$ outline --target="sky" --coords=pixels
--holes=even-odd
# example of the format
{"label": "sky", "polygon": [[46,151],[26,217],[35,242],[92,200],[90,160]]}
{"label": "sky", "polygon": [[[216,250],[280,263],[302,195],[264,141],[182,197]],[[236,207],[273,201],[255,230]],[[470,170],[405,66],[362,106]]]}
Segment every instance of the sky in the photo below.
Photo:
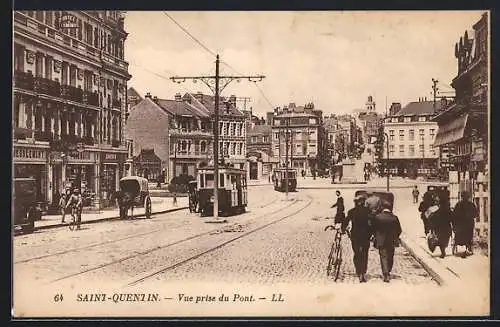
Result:
{"label": "sky", "polygon": [[[254,114],[261,116],[278,106],[287,105],[291,102],[301,105],[311,102],[325,114],[352,113],[353,109],[363,108],[368,96],[373,95],[379,113],[385,113],[386,103],[399,102],[404,105],[421,97],[432,98],[432,77],[439,80],[438,86],[443,93],[453,91],[450,85],[457,72],[457,61],[454,55],[454,44],[481,18],[481,11],[348,12],[344,11],[308,12],[166,12],[129,11],[125,15],[125,28],[128,34],[124,56],[129,63],[129,73],[133,76],[128,85],[133,87],[143,96],[148,92],[160,98],[173,99],[175,93],[200,92],[211,94],[210,89],[201,82],[195,84],[189,80],[179,84],[167,79],[172,76],[215,75],[215,52],[221,56],[220,75],[264,75],[265,79],[257,83],[246,80],[233,81],[222,91],[221,96],[251,97],[246,109],[252,108]],[[202,47],[180,28],[169,16],[202,43]]]}

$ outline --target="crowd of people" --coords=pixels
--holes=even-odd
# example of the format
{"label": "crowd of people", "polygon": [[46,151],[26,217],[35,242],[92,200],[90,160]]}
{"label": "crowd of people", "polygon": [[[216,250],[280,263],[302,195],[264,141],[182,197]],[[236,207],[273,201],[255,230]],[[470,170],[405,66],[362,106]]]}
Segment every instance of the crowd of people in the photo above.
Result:
{"label": "crowd of people", "polygon": [[461,200],[451,209],[447,191],[427,191],[423,196],[418,208],[424,227],[424,232],[427,238],[429,247],[432,252],[439,246],[441,253],[440,258],[446,257],[446,249],[450,243],[450,239],[454,234],[454,246],[465,246],[466,250],[462,253],[462,257],[466,257],[473,254],[472,248],[475,218],[479,217],[479,211],[471,200],[471,194],[468,192],[462,192]]}
{"label": "crowd of people", "polygon": [[350,209],[346,217],[344,201],[339,190],[336,190],[337,202],[330,208],[337,208],[334,220],[336,226],[341,229],[344,234],[350,225],[351,244],[354,253],[353,260],[356,273],[361,283],[367,282],[366,276],[368,261],[368,252],[372,241],[374,247],[378,250],[379,254],[382,273],[384,282],[389,282],[394,260],[395,247],[399,246],[399,237],[402,231],[398,217],[392,213],[392,203],[383,198],[375,196],[368,197],[363,194],[356,196],[354,200],[354,208]]}

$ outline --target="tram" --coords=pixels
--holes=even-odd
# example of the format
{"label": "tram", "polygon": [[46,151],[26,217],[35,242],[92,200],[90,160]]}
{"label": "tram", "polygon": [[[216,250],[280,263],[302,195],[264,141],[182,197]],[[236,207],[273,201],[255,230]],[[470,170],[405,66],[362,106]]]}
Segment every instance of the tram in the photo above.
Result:
{"label": "tram", "polygon": [[290,168],[276,168],[273,174],[274,186],[274,190],[282,192],[286,192],[286,187],[287,175],[288,173],[288,192],[292,192],[296,191],[297,183],[297,170]]}
{"label": "tram", "polygon": [[[244,213],[248,202],[247,193],[247,189],[246,170],[232,167],[219,167],[218,171],[219,175],[218,198],[218,210],[220,216],[225,216]],[[199,168],[197,179],[198,209],[202,217],[213,215],[214,199],[214,166]]]}

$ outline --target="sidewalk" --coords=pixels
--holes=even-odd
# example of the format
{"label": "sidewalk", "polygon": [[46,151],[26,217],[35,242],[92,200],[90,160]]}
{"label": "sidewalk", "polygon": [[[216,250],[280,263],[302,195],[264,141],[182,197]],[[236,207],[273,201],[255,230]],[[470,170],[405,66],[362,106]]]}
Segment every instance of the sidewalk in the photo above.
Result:
{"label": "sidewalk", "polygon": [[[188,199],[184,197],[177,198],[177,206],[173,206],[171,198],[155,197],[151,197],[152,203],[152,213],[157,214],[180,210],[188,208]],[[114,208],[112,209],[105,209],[98,211],[82,214],[82,224],[92,223],[117,219],[119,219],[119,208]],[[63,226],[67,224],[61,224],[61,215],[44,215],[41,220],[35,222],[35,230],[51,228]],[[145,215],[145,208],[134,208],[134,217],[140,217]],[[66,223],[71,219],[71,215],[66,215],[65,221]]]}
{"label": "sidewalk", "polygon": [[447,257],[439,259],[440,251],[438,247],[433,253],[429,250],[424,233],[422,221],[421,222],[417,208],[418,204],[414,204],[409,200],[396,201],[394,212],[399,218],[402,226],[403,232],[401,238],[403,245],[431,274],[441,284],[448,285],[452,284],[469,285],[477,285],[481,283],[487,284],[489,289],[490,263],[489,257],[481,253],[480,249],[475,249],[474,254],[464,259],[460,255],[464,252],[464,247],[458,247],[458,251],[457,255],[452,255],[452,239],[446,251]]}

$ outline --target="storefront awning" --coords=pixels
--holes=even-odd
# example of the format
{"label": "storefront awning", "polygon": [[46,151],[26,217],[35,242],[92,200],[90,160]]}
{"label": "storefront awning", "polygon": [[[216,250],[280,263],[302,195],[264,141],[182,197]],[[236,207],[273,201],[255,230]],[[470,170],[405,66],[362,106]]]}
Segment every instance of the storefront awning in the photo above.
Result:
{"label": "storefront awning", "polygon": [[433,146],[439,146],[457,141],[464,137],[464,134],[467,123],[468,118],[468,114],[465,114],[453,120],[447,124],[440,127],[437,134]]}

